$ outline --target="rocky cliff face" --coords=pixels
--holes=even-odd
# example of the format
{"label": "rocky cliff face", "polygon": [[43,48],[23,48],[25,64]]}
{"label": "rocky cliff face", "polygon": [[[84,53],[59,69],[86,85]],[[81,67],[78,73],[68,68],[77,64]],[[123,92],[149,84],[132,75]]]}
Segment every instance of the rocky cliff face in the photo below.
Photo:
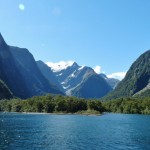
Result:
{"label": "rocky cliff face", "polygon": [[18,69],[15,64],[15,61],[10,51],[10,49],[8,45],[6,43],[1,35],[0,36],[0,79],[4,81],[5,83],[13,93],[15,96],[24,98],[28,93],[29,92],[25,85],[24,80],[22,80],[21,75]]}
{"label": "rocky cliff face", "polygon": [[41,61],[38,61],[36,62],[38,66],[38,67],[44,76],[51,84],[55,85],[63,92],[64,92],[64,88],[63,90],[62,86],[58,81],[55,75],[51,69],[52,68],[48,67],[45,63],[40,60]]}
{"label": "rocky cliff face", "polygon": [[4,40],[1,34],[0,35],[0,79],[4,81],[6,85],[7,85],[14,95],[20,98],[27,98],[36,95],[41,95],[46,93],[61,94],[63,93],[56,87],[50,84],[48,80],[43,76],[36,63],[31,53],[26,49],[16,47],[8,46]]}
{"label": "rocky cliff face", "polygon": [[3,81],[0,80],[0,100],[3,99],[8,99],[13,98],[13,94],[12,93]]}
{"label": "rocky cliff face", "polygon": [[133,96],[138,94],[138,95],[143,93],[143,94],[145,93],[149,95],[150,95],[150,93],[148,92],[150,88],[149,89],[150,81],[150,49],[143,54],[132,64],[125,77],[118,85],[115,90],[106,97],[107,98],[109,99],[121,97]]}
{"label": "rocky cliff face", "polygon": [[71,90],[71,95],[72,95],[83,98],[100,98],[104,96],[109,93],[109,92],[113,90],[112,89],[110,85],[101,77],[97,74],[91,72],[87,73],[86,73],[83,80],[79,85],[78,83],[78,86]]}

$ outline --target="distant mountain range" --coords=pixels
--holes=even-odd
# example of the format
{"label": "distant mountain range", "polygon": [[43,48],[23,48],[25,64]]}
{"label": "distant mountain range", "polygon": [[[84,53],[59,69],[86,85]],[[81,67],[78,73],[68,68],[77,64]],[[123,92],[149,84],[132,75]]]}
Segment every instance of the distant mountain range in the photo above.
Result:
{"label": "distant mountain range", "polygon": [[49,62],[45,64],[45,63],[40,60],[36,62],[33,56],[28,50],[24,48],[20,48],[7,45],[1,34],[0,35],[0,99],[18,97],[23,99],[38,95],[48,94],[46,93],[66,95],[75,96],[82,98],[99,98],[104,97],[104,99],[112,99],[122,97],[128,97],[132,96],[137,97],[141,97],[150,96],[150,50],[141,55],[132,65],[126,75],[124,79],[120,82],[116,79],[112,78],[108,78],[105,74],[98,74],[91,68],[87,66],[80,66],[75,62],[71,61],[55,63]]}
{"label": "distant mountain range", "polygon": [[5,98],[18,97],[23,99],[38,95],[42,95],[48,93],[56,94],[60,94],[64,95],[65,94],[79,97],[88,98],[99,98],[104,96],[114,88],[119,81],[115,79],[109,79],[105,75],[99,74],[101,75],[96,74],[92,68],[85,66],[80,66],[75,62],[70,61],[66,62],[56,63],[58,64],[50,63],[48,65],[41,61],[36,62],[32,54],[25,48],[14,47],[7,45],[1,34],[0,35],[0,81],[1,79],[0,86],[0,99]]}
{"label": "distant mountain range", "polygon": [[119,80],[115,79],[110,79],[104,74],[97,74],[92,68],[85,66],[79,66],[76,62],[70,61],[66,62],[60,61],[62,62],[56,63],[48,62],[47,64],[51,69],[55,75],[57,79],[62,86],[64,90],[67,95],[75,96],[85,98],[99,98],[104,96],[108,93],[113,90],[114,87],[118,84]]}

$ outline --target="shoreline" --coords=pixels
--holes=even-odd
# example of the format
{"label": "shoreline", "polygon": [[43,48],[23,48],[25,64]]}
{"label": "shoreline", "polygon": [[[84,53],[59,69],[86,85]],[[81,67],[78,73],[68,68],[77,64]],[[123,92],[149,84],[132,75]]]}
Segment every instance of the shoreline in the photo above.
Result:
{"label": "shoreline", "polygon": [[90,116],[100,116],[103,114],[99,113],[99,114],[94,113],[96,114],[90,113],[92,114],[88,113],[79,113],[81,112],[72,113],[58,112],[51,113],[39,112],[0,112],[1,113],[5,114],[6,113],[12,113],[16,114],[14,113],[19,114],[23,114],[36,115],[77,115]]}

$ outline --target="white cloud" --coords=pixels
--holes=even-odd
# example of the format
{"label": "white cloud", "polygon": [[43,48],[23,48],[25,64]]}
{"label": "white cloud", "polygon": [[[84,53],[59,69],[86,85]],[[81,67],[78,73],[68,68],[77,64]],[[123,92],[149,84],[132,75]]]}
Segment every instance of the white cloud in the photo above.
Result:
{"label": "white cloud", "polygon": [[25,8],[24,4],[19,4],[19,8],[22,12]]}
{"label": "white cloud", "polygon": [[61,14],[61,9],[57,7],[55,7],[54,9],[53,7],[52,14],[55,16],[60,16]]}
{"label": "white cloud", "polygon": [[97,66],[99,65],[96,66],[93,68],[96,73],[99,74],[101,73],[101,66]]}
{"label": "white cloud", "polygon": [[115,72],[117,73],[113,73],[106,76],[109,78],[115,78],[121,80],[125,77],[126,73],[127,72]]}

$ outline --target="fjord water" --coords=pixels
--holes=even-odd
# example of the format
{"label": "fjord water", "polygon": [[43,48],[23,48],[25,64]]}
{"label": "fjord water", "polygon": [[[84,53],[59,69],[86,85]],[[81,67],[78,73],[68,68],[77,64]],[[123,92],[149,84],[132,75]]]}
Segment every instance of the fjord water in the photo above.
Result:
{"label": "fjord water", "polygon": [[127,150],[131,149],[135,150],[150,150],[150,116],[146,115],[138,115],[116,114],[105,114],[101,116],[93,116],[71,115],[61,115],[39,114],[0,113],[0,150],[11,150]]}

